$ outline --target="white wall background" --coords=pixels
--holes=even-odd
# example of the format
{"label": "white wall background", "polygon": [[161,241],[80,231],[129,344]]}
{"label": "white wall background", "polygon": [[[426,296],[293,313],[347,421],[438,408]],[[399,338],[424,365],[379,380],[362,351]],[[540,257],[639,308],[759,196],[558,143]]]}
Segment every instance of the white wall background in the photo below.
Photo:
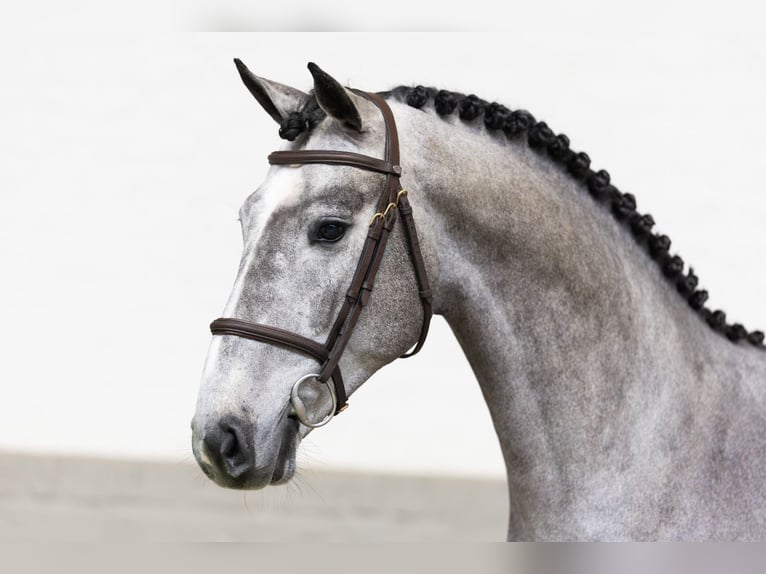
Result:
{"label": "white wall background", "polygon": [[[386,3],[392,11],[380,19],[347,12],[339,24],[332,16],[342,8],[325,4],[322,11],[292,4],[283,11],[261,12],[237,3],[152,4],[152,16],[143,8],[107,13],[100,3],[78,2],[43,7],[31,4],[4,15],[0,62],[0,449],[191,460],[189,425],[209,337],[207,325],[223,308],[235,275],[241,245],[236,209],[267,171],[266,154],[281,145],[273,123],[241,85],[231,59],[240,56],[257,74],[307,90],[311,85],[306,63],[313,60],[348,85],[371,90],[418,83],[467,92],[529,110],[571,138],[574,149],[588,151],[596,168],[608,168],[617,187],[637,194],[640,210],[651,212],[711,293],[710,303],[753,328],[766,328],[764,252],[766,124],[766,52],[760,7],[727,2],[726,11],[694,3],[674,8],[648,2],[630,10],[591,2],[520,5],[473,3],[446,16],[447,6],[415,9],[403,2]],[[481,394],[445,323],[437,322],[424,352],[413,360],[394,363],[376,376],[354,397],[350,411],[306,439],[301,457],[307,465],[391,471],[502,475],[502,460]],[[186,30],[253,29],[480,29],[481,34],[193,34]],[[97,16],[107,22],[100,33],[79,29],[76,24]]]}

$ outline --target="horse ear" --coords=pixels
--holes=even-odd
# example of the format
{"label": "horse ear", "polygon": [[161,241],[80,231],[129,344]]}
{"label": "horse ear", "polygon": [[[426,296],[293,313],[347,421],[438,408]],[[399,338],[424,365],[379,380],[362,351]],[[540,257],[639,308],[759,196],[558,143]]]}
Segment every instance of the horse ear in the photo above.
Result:
{"label": "horse ear", "polygon": [[294,88],[261,78],[252,73],[241,60],[235,58],[234,62],[244,84],[264,109],[280,125],[290,112],[298,111],[309,97],[308,94]]}
{"label": "horse ear", "polygon": [[358,105],[362,101],[360,97],[345,88],[336,80],[311,61],[307,66],[314,79],[314,94],[319,105],[327,114],[338,121],[343,125],[354,130],[361,132],[363,127]]}

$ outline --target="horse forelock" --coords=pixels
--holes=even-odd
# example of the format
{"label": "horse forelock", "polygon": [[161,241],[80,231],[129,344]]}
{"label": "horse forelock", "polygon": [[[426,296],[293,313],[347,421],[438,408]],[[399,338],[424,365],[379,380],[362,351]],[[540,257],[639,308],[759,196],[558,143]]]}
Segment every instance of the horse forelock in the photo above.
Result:
{"label": "horse forelock", "polygon": [[326,116],[326,114],[319,105],[312,91],[309,96],[303,103],[300,108],[289,112],[283,119],[280,125],[279,132],[281,138],[289,141],[293,141],[301,134],[312,131]]}

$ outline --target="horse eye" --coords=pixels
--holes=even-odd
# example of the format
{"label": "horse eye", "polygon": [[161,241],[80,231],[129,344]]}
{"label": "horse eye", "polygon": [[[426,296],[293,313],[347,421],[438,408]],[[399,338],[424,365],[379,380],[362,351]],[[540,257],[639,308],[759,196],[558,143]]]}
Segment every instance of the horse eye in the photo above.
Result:
{"label": "horse eye", "polygon": [[339,240],[344,234],[346,230],[346,224],[342,222],[334,220],[321,222],[316,230],[315,239],[318,241],[333,242]]}

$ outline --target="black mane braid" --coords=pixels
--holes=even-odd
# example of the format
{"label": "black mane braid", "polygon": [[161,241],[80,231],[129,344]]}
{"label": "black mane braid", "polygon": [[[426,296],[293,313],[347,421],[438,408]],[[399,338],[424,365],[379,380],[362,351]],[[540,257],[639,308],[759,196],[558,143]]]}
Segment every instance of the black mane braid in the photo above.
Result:
{"label": "black mane braid", "polygon": [[[764,350],[764,333],[760,331],[749,332],[739,323],[727,324],[725,312],[718,310],[712,311],[705,306],[709,292],[697,288],[698,278],[691,268],[684,274],[684,262],[679,256],[670,254],[671,241],[667,236],[653,233],[654,219],[650,214],[640,215],[635,198],[631,193],[622,193],[611,183],[609,174],[606,170],[592,171],[587,153],[571,151],[569,137],[556,133],[544,122],[538,121],[526,110],[511,110],[500,104],[487,102],[474,95],[466,95],[433,88],[401,86],[380,95],[395,98],[415,108],[420,108],[432,101],[436,113],[442,117],[457,113],[461,120],[472,121],[483,115],[483,123],[488,130],[501,131],[510,140],[523,140],[538,153],[545,154],[582,185],[594,200],[606,206],[617,220],[623,224],[638,242],[658,264],[663,274],[675,287],[677,291],[711,328],[735,343],[745,340]],[[279,131],[280,137],[292,141],[302,133],[310,131],[325,116],[312,97],[301,111],[291,113],[283,121]]]}

